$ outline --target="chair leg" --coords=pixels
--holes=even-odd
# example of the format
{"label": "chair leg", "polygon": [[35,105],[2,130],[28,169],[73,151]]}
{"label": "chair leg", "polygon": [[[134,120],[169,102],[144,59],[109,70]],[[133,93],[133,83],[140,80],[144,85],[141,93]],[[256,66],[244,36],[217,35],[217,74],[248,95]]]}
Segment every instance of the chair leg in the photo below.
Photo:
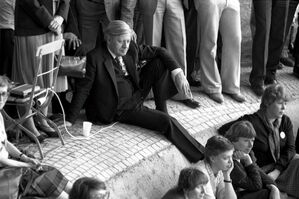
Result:
{"label": "chair leg", "polygon": [[[24,119],[23,118],[16,120],[12,118],[4,111],[2,113],[5,118],[8,118],[6,119],[12,122],[12,124],[5,130],[9,130],[15,127],[17,127],[25,132],[29,137],[33,138],[38,147],[38,148],[40,155],[42,161],[44,157],[44,156],[40,143],[36,136],[30,131],[25,127],[22,124],[23,121],[24,123]],[[27,119],[27,118],[28,117],[24,118]]]}
{"label": "chair leg", "polygon": [[36,112],[38,116],[39,116],[45,119],[50,125],[52,127],[56,130],[54,131],[57,131],[58,134],[61,142],[63,146],[64,145],[65,145],[64,139],[63,138],[61,132],[55,123],[44,115],[42,112],[34,108],[32,108],[34,112]]}
{"label": "chair leg", "polygon": [[56,124],[51,120],[46,117],[47,118],[45,118],[50,125],[50,126],[54,128],[56,132],[58,132],[59,137],[62,144],[63,145],[65,145],[65,143],[60,130]]}
{"label": "chair leg", "polygon": [[42,150],[41,145],[39,141],[35,135],[30,132],[32,131],[30,131],[26,128],[20,124],[18,124],[18,127],[22,130],[29,136],[34,139],[35,143],[37,144],[41,159],[42,160],[44,159],[44,155]]}

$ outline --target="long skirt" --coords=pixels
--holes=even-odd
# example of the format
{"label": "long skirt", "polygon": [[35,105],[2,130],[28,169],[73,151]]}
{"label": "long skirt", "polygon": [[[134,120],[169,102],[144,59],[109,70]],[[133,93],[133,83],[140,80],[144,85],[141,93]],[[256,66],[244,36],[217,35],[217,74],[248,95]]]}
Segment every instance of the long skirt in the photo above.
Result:
{"label": "long skirt", "polygon": [[276,180],[277,185],[280,190],[281,191],[286,193],[291,196],[298,198],[299,198],[299,154],[296,154],[287,167]]}
{"label": "long skirt", "polygon": [[20,194],[22,199],[29,198],[41,198],[58,197],[64,190],[68,182],[68,181],[60,171],[53,167],[47,166],[43,166],[43,169],[40,171],[34,171],[33,169],[27,168],[23,169],[23,174],[20,183]]}
{"label": "long skirt", "polygon": [[[23,83],[32,84],[35,75],[38,68],[38,60],[36,56],[36,51],[38,47],[49,42],[56,40],[58,38],[52,33],[50,32],[45,34],[33,36],[15,36],[14,57],[13,61],[12,74],[12,80],[19,83]],[[38,71],[40,72],[50,70],[54,67],[54,55],[48,55],[43,57],[42,62],[42,71]],[[43,88],[46,87],[50,87],[53,80],[49,75],[45,75],[38,79],[38,85]],[[61,92],[67,90],[67,82],[65,77],[64,80],[60,79],[61,80],[57,79],[56,90],[57,92]]]}

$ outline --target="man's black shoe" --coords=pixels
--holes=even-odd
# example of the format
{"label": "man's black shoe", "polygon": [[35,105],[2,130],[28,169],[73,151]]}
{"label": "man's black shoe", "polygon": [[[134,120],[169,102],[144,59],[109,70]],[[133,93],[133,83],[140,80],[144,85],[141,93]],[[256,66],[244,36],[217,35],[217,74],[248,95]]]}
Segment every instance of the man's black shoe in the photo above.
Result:
{"label": "man's black shoe", "polygon": [[198,102],[193,99],[187,99],[183,100],[178,100],[178,102],[180,102],[184,104],[189,107],[194,109],[200,107],[200,106],[199,102]]}
{"label": "man's black shoe", "polygon": [[299,78],[299,65],[295,65],[293,69],[293,73],[295,76]]}
{"label": "man's black shoe", "polygon": [[200,87],[201,86],[201,82],[197,80],[192,80],[188,81],[190,86],[196,87]]}
{"label": "man's black shoe", "polygon": [[266,85],[277,84],[278,83],[276,79],[274,78],[272,78],[266,77],[264,81],[265,86]]}
{"label": "man's black shoe", "polygon": [[290,67],[293,67],[295,63],[294,62],[291,58],[287,57],[282,57],[281,56],[280,61],[283,65]]}

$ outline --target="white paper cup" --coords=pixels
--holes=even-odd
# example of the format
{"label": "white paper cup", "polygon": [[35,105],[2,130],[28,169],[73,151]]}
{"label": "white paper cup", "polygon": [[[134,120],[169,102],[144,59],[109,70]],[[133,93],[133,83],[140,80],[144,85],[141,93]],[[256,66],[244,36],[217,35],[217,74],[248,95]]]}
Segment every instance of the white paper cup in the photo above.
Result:
{"label": "white paper cup", "polygon": [[83,136],[88,137],[90,134],[91,129],[92,125],[92,123],[87,121],[84,121],[83,124],[83,133],[82,131]]}

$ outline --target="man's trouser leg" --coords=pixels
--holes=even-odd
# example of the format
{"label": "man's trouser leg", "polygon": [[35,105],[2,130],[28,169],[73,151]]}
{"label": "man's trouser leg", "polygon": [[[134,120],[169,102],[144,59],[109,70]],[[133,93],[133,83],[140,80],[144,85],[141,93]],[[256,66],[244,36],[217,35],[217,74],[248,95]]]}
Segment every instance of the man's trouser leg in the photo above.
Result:
{"label": "man's trouser leg", "polygon": [[183,126],[181,126],[177,120],[167,114],[157,110],[153,110],[142,106],[136,110],[128,111],[123,112],[118,119],[120,122],[132,125],[134,125],[149,129],[160,132],[165,135],[167,139],[173,143],[190,162],[196,162],[203,159],[204,148],[197,140],[193,138]]}

